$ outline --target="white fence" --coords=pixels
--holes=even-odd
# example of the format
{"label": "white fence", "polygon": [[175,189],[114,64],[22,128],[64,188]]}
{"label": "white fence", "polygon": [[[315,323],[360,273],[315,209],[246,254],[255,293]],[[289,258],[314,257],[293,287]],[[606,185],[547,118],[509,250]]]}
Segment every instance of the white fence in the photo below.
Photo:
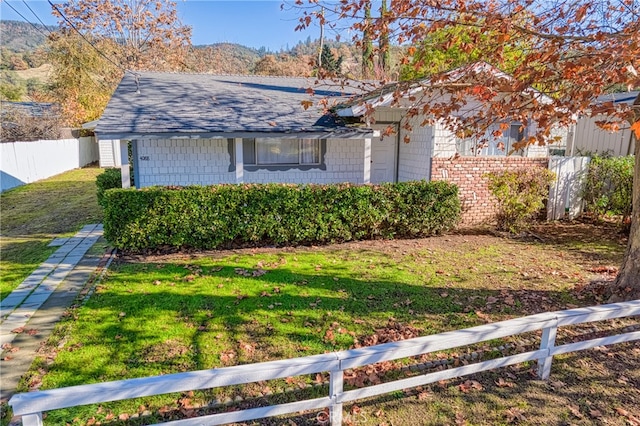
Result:
{"label": "white fence", "polygon": [[549,195],[547,206],[547,220],[557,220],[567,217],[572,220],[581,214],[583,203],[582,194],[589,165],[590,157],[566,157],[552,156],[549,160],[549,170],[556,174],[556,181],[551,185]]}
{"label": "white fence", "polygon": [[[555,341],[558,327],[623,317],[640,315],[640,300],[627,302],[539,314],[521,318],[423,337],[352,350],[285,360],[150,377],[79,386],[14,395],[9,402],[15,415],[21,415],[24,426],[42,425],[42,412],[56,409],[177,392],[206,389],[330,371],[329,396],[283,404],[204,416],[169,422],[164,424],[185,426],[206,424],[210,425],[244,421],[329,407],[331,425],[340,425],[342,420],[342,404],[347,402],[515,364],[537,360],[539,377],[546,380],[550,374],[553,356],[603,345],[640,340],[640,331],[631,332],[556,346]],[[363,388],[347,391],[343,390],[343,374],[345,370],[384,361],[415,356],[539,330],[543,330],[539,349]]]}
{"label": "white fence", "polygon": [[83,137],[77,139],[45,140],[26,142],[20,142],[0,143],[0,192],[15,187],[50,177],[98,161],[98,146],[93,137]]}

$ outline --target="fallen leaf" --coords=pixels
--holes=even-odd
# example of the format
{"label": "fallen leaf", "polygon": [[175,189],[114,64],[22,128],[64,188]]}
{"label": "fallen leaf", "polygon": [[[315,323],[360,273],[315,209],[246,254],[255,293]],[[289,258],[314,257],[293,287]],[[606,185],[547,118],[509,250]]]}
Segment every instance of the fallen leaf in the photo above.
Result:
{"label": "fallen leaf", "polygon": [[467,393],[471,390],[483,390],[483,386],[478,382],[473,380],[468,380],[463,383],[459,385],[459,388],[462,392]]}
{"label": "fallen leaf", "polygon": [[462,426],[467,425],[466,419],[465,419],[464,415],[460,412],[456,412],[455,418],[455,422],[456,426]]}
{"label": "fallen leaf", "polygon": [[514,387],[515,385],[514,383],[510,382],[507,381],[501,378],[497,378],[499,379],[495,381],[495,384],[499,387]]}
{"label": "fallen leaf", "polygon": [[603,416],[602,412],[596,409],[593,409],[589,411],[589,415],[593,418],[600,418]]}
{"label": "fallen leaf", "polygon": [[583,416],[579,409],[580,408],[576,405],[569,404],[568,407],[569,411],[576,417],[579,418],[583,418]]}
{"label": "fallen leaf", "polygon": [[515,423],[519,421],[524,421],[527,419],[524,415],[524,411],[516,407],[514,407],[505,411],[505,416],[506,414],[507,420],[511,423]]}

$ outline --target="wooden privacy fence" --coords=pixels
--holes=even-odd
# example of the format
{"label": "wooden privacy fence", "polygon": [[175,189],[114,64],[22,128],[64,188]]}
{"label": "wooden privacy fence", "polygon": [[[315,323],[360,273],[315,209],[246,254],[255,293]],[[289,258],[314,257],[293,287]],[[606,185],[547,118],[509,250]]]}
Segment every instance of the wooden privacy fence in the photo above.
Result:
{"label": "wooden privacy fence", "polygon": [[[163,424],[186,426],[206,424],[210,425],[244,421],[329,407],[331,424],[340,425],[342,421],[342,404],[369,397],[529,361],[537,361],[539,378],[549,378],[553,356],[609,344],[640,340],[640,331],[636,331],[556,346],[555,341],[558,327],[590,322],[640,315],[640,300],[620,303],[545,313],[434,335],[368,347],[300,358],[143,378],[69,387],[14,395],[9,402],[15,415],[21,415],[24,426],[42,425],[42,412],[56,409],[177,392],[206,389],[323,372],[330,372],[329,395],[321,398],[173,421]],[[343,374],[345,370],[385,361],[415,356],[539,330],[542,330],[540,346],[535,350],[353,390],[345,391],[343,387]]]}

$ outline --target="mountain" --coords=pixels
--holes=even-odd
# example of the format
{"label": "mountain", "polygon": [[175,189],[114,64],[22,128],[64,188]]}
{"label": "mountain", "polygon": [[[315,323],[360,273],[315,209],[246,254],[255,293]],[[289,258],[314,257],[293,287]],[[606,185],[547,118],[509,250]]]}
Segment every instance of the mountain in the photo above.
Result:
{"label": "mountain", "polygon": [[54,31],[58,28],[54,26],[46,26],[39,24],[32,24],[20,21],[3,21],[0,21],[0,40],[2,40],[2,48],[7,49],[13,52],[25,52],[34,50],[44,45],[46,39],[45,35],[50,31]]}
{"label": "mountain", "polygon": [[190,51],[187,63],[190,71],[197,72],[207,72],[221,74],[248,74],[254,69],[255,65],[262,55],[258,50],[234,43],[217,43],[209,45],[198,45],[193,47]]}

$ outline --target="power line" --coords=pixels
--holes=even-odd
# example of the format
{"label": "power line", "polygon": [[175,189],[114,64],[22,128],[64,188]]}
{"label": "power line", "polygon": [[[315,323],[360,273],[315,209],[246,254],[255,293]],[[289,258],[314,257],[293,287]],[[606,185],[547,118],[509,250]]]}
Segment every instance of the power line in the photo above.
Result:
{"label": "power line", "polygon": [[50,34],[52,34],[47,25],[45,24],[28,4],[25,0],[21,0],[24,4],[31,12],[36,18],[44,27],[49,33]]}
{"label": "power line", "polygon": [[86,38],[84,34],[83,35],[77,28],[62,12],[51,0],[47,0],[51,7],[56,10],[56,11],[71,27],[74,30],[99,54],[108,61],[115,66],[121,70],[126,73],[130,72],[119,64],[110,58],[105,54]]}
{"label": "power line", "polygon": [[30,24],[36,31],[40,32],[43,36],[48,37],[48,35],[34,24],[30,21],[17,10],[12,6],[10,2],[6,1],[4,3],[8,6],[26,22]]}

